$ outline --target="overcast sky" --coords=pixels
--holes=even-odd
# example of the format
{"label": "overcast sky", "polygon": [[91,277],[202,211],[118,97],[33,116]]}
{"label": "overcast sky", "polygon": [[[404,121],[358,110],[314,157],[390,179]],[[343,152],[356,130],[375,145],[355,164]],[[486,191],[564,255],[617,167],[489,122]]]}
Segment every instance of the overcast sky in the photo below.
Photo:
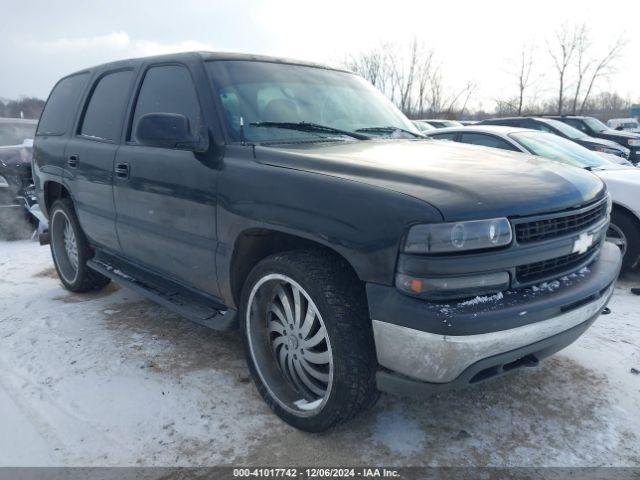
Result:
{"label": "overcast sky", "polygon": [[436,51],[447,81],[454,86],[473,79],[479,85],[474,104],[491,108],[492,100],[513,88],[513,61],[524,42],[537,44],[540,58],[539,73],[547,72],[547,78],[541,84],[552,88],[553,82],[546,59],[545,39],[564,23],[586,22],[597,45],[603,49],[623,33],[629,41],[616,75],[601,84],[601,89],[610,89],[640,101],[640,0],[606,2],[602,0],[468,1],[402,1],[367,2],[322,0],[313,2],[301,0],[280,1],[150,0],[0,0],[0,66],[0,98],[14,98],[23,95],[45,98],[55,81],[66,73],[111,60],[175,51],[212,50],[247,52],[291,57],[334,64],[345,56],[388,41],[407,42],[414,36]]}

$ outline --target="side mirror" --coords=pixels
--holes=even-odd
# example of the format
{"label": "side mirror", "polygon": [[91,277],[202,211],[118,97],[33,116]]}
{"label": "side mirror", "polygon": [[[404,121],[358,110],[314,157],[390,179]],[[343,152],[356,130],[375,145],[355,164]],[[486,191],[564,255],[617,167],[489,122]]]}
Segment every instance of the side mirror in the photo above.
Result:
{"label": "side mirror", "polygon": [[617,129],[614,130],[620,131],[624,130],[624,127],[621,125],[615,128]]}
{"label": "side mirror", "polygon": [[188,150],[199,152],[205,151],[207,146],[202,143],[200,136],[195,136],[190,133],[189,121],[187,117],[181,114],[169,113],[150,113],[142,116],[136,125],[135,135],[138,142],[144,145],[163,148],[170,148]]}

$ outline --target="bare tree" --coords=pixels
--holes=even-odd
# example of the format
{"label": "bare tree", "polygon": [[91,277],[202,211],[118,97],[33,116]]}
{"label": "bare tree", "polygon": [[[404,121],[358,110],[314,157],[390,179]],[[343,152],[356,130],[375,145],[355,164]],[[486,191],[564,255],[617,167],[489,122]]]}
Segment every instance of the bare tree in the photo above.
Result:
{"label": "bare tree", "polygon": [[594,67],[591,74],[587,89],[584,96],[580,109],[581,114],[584,110],[597,79],[612,73],[615,67],[615,62],[619,60],[626,45],[626,41],[624,37],[621,36],[614,42],[602,58],[598,61],[594,62]]}
{"label": "bare tree", "polygon": [[592,65],[593,61],[587,56],[592,46],[589,36],[589,32],[585,24],[583,24],[577,29],[576,44],[577,63],[576,68],[577,72],[576,85],[572,105],[572,113],[576,115],[579,96],[582,88],[584,79]]}
{"label": "bare tree", "polygon": [[556,31],[555,38],[555,42],[553,45],[547,41],[547,50],[553,61],[553,63],[558,75],[559,85],[557,107],[558,105],[558,113],[562,114],[564,103],[565,90],[568,70],[571,64],[572,59],[578,44],[579,28],[569,29],[568,25],[563,25],[560,29]]}
{"label": "bare tree", "polygon": [[518,70],[517,70],[516,75],[518,87],[518,95],[515,109],[518,116],[522,115],[524,105],[525,93],[532,83],[532,73],[534,62],[534,48],[530,45],[524,45],[520,53],[519,58]]}

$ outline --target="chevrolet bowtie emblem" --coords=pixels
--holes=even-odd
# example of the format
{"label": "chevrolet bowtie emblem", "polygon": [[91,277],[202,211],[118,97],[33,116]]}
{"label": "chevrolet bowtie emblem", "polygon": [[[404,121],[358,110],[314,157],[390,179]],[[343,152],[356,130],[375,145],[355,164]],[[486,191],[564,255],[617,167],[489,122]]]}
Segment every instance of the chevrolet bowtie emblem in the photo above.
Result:
{"label": "chevrolet bowtie emblem", "polygon": [[574,242],[572,253],[582,254],[588,251],[588,249],[593,245],[594,236],[586,233],[582,233]]}

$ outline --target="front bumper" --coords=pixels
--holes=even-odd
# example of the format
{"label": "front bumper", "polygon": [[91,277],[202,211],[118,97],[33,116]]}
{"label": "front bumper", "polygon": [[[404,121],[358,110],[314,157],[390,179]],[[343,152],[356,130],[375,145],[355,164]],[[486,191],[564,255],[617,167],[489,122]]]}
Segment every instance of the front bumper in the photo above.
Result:
{"label": "front bumper", "polygon": [[383,370],[378,375],[378,385],[381,390],[406,393],[407,388],[398,388],[408,383],[413,386],[409,390],[434,390],[461,386],[494,376],[519,366],[535,363],[546,354],[553,353],[577,338],[596,319],[613,294],[613,284],[620,270],[621,256],[618,248],[606,242],[597,259],[582,273],[563,278],[555,282],[456,304],[433,304],[402,295],[392,287],[369,284],[367,288],[378,361]]}

